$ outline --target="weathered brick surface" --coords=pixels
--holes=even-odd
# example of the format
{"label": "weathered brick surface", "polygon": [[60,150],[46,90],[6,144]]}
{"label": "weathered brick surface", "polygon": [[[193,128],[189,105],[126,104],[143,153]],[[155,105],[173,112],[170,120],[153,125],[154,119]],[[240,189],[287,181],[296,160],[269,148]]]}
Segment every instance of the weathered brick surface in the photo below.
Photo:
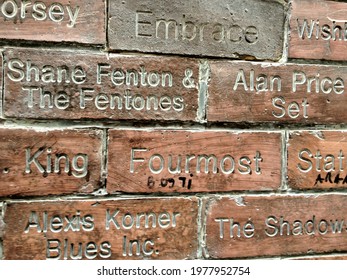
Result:
{"label": "weathered brick surface", "polygon": [[148,199],[66,201],[56,202],[22,203],[8,204],[5,219],[6,227],[3,240],[4,244],[4,259],[97,259],[101,260],[122,259],[190,259],[196,257],[197,247],[197,199],[175,198]]}
{"label": "weathered brick surface", "polygon": [[319,59],[330,60],[346,60],[347,43],[346,22],[345,12],[347,8],[347,4],[342,1],[310,0],[291,0],[292,9],[290,23],[290,31],[289,58]]}
{"label": "weathered brick surface", "polygon": [[345,151],[347,150],[346,131],[294,131],[289,133],[288,150],[288,174],[289,186],[294,189],[328,189],[337,188],[341,189],[346,188],[347,184],[346,161]]}
{"label": "weathered brick surface", "polygon": [[282,55],[284,16],[284,7],[281,1],[264,1],[254,0],[244,1],[240,0],[232,1],[212,1],[208,0],[180,1],[157,1],[143,0],[139,1],[133,0],[122,1],[118,0],[111,0],[109,10],[108,38],[110,48],[120,50],[134,50],[143,52],[150,52],[201,55],[240,58],[278,60]]}
{"label": "weathered brick surface", "polygon": [[98,1],[88,0],[61,0],[55,1],[51,0],[37,1],[34,0],[30,1],[10,0],[12,1],[1,1],[0,6],[0,39],[12,39],[38,41],[73,42],[92,44],[105,44],[106,40],[105,15],[105,0]]}
{"label": "weathered brick surface", "polygon": [[0,178],[1,182],[0,187],[0,196],[39,196],[57,194],[80,193],[90,193],[101,187],[102,138],[102,134],[100,131],[88,130],[64,130],[36,131],[28,129],[12,129],[0,128]]}
{"label": "weathered brick surface", "polygon": [[193,120],[197,119],[198,81],[198,64],[196,60],[172,57],[115,55],[106,55],[98,52],[82,51],[64,51],[20,49],[6,49],[5,54],[5,73],[4,112],[6,117],[50,119],[101,119],[124,120]]}
{"label": "weathered brick surface", "polygon": [[116,0],[85,1],[77,0],[7,0],[0,3],[0,259],[85,259],[98,260],[278,258],[293,259],[345,259],[347,252],[345,211],[347,178],[345,87],[347,76],[345,1],[305,0],[233,0],[152,1]]}
{"label": "weathered brick surface", "polygon": [[216,198],[207,202],[206,241],[207,250],[211,258],[239,258],[265,256],[305,255],[308,254],[347,251],[347,245],[346,216],[345,207],[347,196],[343,195],[313,195],[291,196],[245,196]]}
{"label": "weathered brick surface", "polygon": [[127,131],[111,130],[109,139],[108,180],[107,191],[111,193],[118,191],[127,192],[182,192],[186,193],[193,192],[218,192],[240,190],[265,190],[278,189],[281,184],[281,135],[277,133],[251,133],[221,132],[213,131],[205,132],[171,131],[167,130],[159,131],[139,131],[131,130]]}
{"label": "weathered brick surface", "polygon": [[319,124],[346,123],[346,112],[344,105],[346,99],[345,84],[347,77],[347,68],[342,66],[291,64],[272,64],[226,61],[211,61],[209,64],[211,69],[207,112],[207,120],[215,122],[263,122],[281,124],[291,123],[298,124]]}

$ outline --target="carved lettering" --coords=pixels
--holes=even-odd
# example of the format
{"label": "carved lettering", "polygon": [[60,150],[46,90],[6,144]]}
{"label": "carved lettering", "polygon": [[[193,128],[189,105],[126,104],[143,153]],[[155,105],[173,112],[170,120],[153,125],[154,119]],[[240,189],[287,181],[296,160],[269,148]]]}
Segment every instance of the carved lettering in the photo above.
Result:
{"label": "carved lettering", "polygon": [[186,20],[183,15],[181,20],[158,18],[154,18],[152,11],[136,11],[135,18],[135,37],[143,37],[156,39],[180,41],[191,41],[195,40],[201,42],[208,40],[212,40],[218,43],[234,43],[234,44],[243,42],[249,44],[255,44],[258,40],[259,34],[258,29],[254,26],[241,26],[237,24],[226,25],[216,22],[199,22]]}
{"label": "carved lettering", "polygon": [[215,220],[219,225],[219,238],[222,239],[226,238],[225,233],[225,232],[229,233],[228,235],[230,239],[235,238],[240,238],[241,236],[247,238],[251,238],[253,237],[255,232],[255,228],[253,222],[250,220],[245,223],[244,222],[244,225],[239,224],[241,223],[235,222],[233,218],[227,219],[229,218],[216,218]]}
{"label": "carved lettering", "polygon": [[345,160],[344,152],[341,150],[335,154],[322,154],[318,148],[314,153],[309,149],[304,149],[300,150],[298,154],[298,158],[301,162],[296,165],[300,171],[304,173],[310,172],[312,170],[319,172],[323,171],[326,172],[334,172],[332,171],[342,172],[346,170],[346,166],[347,162]]}
{"label": "carved lettering", "polygon": [[154,254],[158,255],[159,254],[159,250],[155,250],[153,241],[149,239],[143,240],[145,241],[135,239],[133,240],[129,240],[125,235],[123,238],[122,248],[123,254],[122,252],[123,257],[136,255],[137,256],[150,256]]}
{"label": "carved lettering", "polygon": [[109,109],[114,110],[124,110],[129,111],[133,110],[138,111],[161,111],[165,112],[170,111],[181,112],[185,107],[184,100],[182,96],[176,96],[170,97],[165,95],[161,96],[155,95],[144,96],[140,94],[134,94],[129,90],[125,90],[125,93],[117,93],[111,94],[99,93],[95,93],[95,90],[92,88],[82,88],[79,93],[79,98],[80,100],[79,105],[80,109],[84,109],[88,108],[92,106],[97,108],[99,110],[105,110]]}
{"label": "carved lettering", "polygon": [[173,87],[173,74],[169,71],[164,71],[160,73],[154,71],[148,72],[144,66],[140,66],[138,70],[134,69],[123,71],[125,70],[120,69],[111,69],[111,65],[107,64],[100,64],[100,62],[97,66],[97,70],[96,74],[97,78],[97,83],[100,84],[104,82],[105,78],[112,82],[113,85],[118,86],[124,85],[138,87],[136,86],[147,87]]}
{"label": "carved lettering", "polygon": [[73,231],[73,232],[84,231],[92,231],[94,228],[94,219],[91,214],[81,215],[80,211],[76,211],[76,215],[54,215],[50,218],[46,210],[41,213],[35,211],[31,211],[26,224],[24,231],[25,233],[29,233],[35,229],[39,233],[55,232],[54,233]]}
{"label": "carved lettering", "polygon": [[133,228],[140,229],[156,228],[157,226],[160,228],[176,227],[178,218],[181,214],[178,212],[164,212],[156,213],[152,212],[140,213],[133,214],[129,213],[122,214],[120,210],[118,209],[114,211],[107,209],[106,214],[105,227],[107,231],[114,228],[118,230],[123,229],[129,230]]}
{"label": "carved lettering", "polygon": [[278,92],[282,91],[282,81],[281,77],[277,75],[273,75],[269,76],[264,74],[256,74],[254,70],[251,70],[246,74],[244,70],[240,69],[237,74],[235,80],[233,88],[234,92],[239,89],[239,87],[244,89],[246,91],[255,92],[259,92],[278,91]]}
{"label": "carved lettering", "polygon": [[82,178],[87,176],[88,172],[88,155],[80,153],[76,154],[71,159],[71,156],[64,153],[52,153],[52,147],[42,147],[36,150],[32,150],[31,148],[26,148],[25,168],[25,172],[29,174],[35,170],[37,170],[45,176],[47,176],[51,173],[55,173],[59,174],[64,172],[77,178]]}
{"label": "carved lettering", "polygon": [[47,239],[46,244],[46,259],[80,260],[84,258],[89,259],[94,259],[98,256],[103,259],[107,259],[111,257],[112,254],[111,249],[111,245],[109,241],[104,241],[99,244],[93,241],[91,241],[85,244],[84,242],[78,242],[73,243],[66,239],[62,240],[56,239]]}
{"label": "carved lettering", "polygon": [[328,24],[320,24],[319,20],[306,19],[300,20],[302,19],[296,19],[298,34],[299,38],[304,39],[322,40],[329,41],[327,40],[338,41],[347,41],[347,22],[336,22],[335,20],[331,20]]}
{"label": "carved lettering", "polygon": [[321,219],[319,220],[313,215],[312,219],[304,221],[298,219],[293,221],[286,220],[282,215],[279,219],[275,216],[270,216],[266,218],[265,225],[266,225],[265,232],[266,236],[270,237],[281,236],[288,236],[292,235],[296,236],[309,235],[324,235],[328,233],[333,234],[339,234],[347,232],[346,226],[346,222],[342,219]]}
{"label": "carved lettering", "polygon": [[298,90],[302,88],[306,89],[306,93],[322,93],[327,94],[334,93],[339,95],[344,93],[344,80],[340,77],[333,79],[327,77],[321,78],[319,73],[313,76],[308,76],[302,71],[294,71],[292,77],[292,90],[295,94]]}
{"label": "carved lettering", "polygon": [[11,81],[18,82],[42,82],[46,84],[52,83],[65,84],[75,83],[76,84],[82,84],[86,82],[86,72],[83,67],[78,65],[71,68],[65,65],[58,66],[46,65],[42,67],[37,66],[29,60],[24,62],[19,59],[15,58],[9,60],[8,65],[8,69],[7,76]]}
{"label": "carved lettering", "polygon": [[[212,154],[208,155],[204,154],[178,155],[177,156],[169,155],[167,160],[161,154],[152,154],[149,158],[147,153],[149,149],[145,148],[132,148],[130,156],[130,173],[135,173],[135,163],[143,163],[147,165],[151,173],[155,174],[159,174],[165,170],[166,170],[172,174],[189,173],[187,174],[193,173],[197,174],[201,173],[210,174],[208,173],[216,174],[219,172],[228,175],[236,172],[245,175],[254,173],[260,176],[261,172],[260,164],[263,160],[259,151],[257,151],[252,159],[246,156],[242,156],[235,158],[230,155],[225,155],[220,158]],[[140,153],[142,157],[138,157]],[[143,156],[147,155],[147,157]]]}
{"label": "carved lettering", "polygon": [[23,0],[19,1],[9,0],[5,0],[0,5],[0,16],[7,20],[11,20],[15,21],[20,20],[21,22],[31,18],[37,21],[42,21],[49,20],[55,23],[61,24],[62,21],[66,21],[67,27],[72,28],[76,26],[78,16],[80,11],[80,7],[78,6],[73,7],[69,4],[65,5],[55,2],[49,5],[47,5],[40,1],[31,1]]}

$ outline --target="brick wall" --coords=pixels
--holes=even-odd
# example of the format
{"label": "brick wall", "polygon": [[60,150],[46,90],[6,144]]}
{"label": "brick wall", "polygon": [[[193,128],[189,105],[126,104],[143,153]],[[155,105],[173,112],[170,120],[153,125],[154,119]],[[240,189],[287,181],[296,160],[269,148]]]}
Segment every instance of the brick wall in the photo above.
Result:
{"label": "brick wall", "polygon": [[342,1],[308,0],[285,0],[182,1],[82,0],[36,1],[0,0],[1,94],[0,153],[0,259],[213,259],[278,258],[347,259],[347,218],[345,209],[347,178],[346,83],[347,23],[345,19],[347,4]]}

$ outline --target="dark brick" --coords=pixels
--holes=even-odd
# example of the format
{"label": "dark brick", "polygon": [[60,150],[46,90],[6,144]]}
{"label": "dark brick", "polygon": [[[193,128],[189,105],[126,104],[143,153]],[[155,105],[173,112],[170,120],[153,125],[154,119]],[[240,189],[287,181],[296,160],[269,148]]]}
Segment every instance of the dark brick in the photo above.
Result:
{"label": "dark brick", "polygon": [[212,1],[208,0],[180,1],[125,0],[111,0],[109,4],[109,15],[108,34],[110,48],[118,50],[134,50],[144,52],[153,52],[212,56],[252,59],[259,59],[278,60],[282,55],[284,31],[284,7],[281,1],[238,0],[230,1]]}

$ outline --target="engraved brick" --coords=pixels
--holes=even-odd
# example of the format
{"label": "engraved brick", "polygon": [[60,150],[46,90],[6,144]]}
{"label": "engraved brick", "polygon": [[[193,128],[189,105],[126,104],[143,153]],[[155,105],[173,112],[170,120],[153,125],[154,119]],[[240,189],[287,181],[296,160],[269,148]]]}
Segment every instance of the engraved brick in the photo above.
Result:
{"label": "engraved brick", "polygon": [[210,258],[238,258],[268,256],[284,256],[334,252],[345,252],[347,248],[346,213],[345,208],[347,201],[347,195],[307,195],[303,196],[251,196],[227,197],[211,199],[207,205],[206,246]]}
{"label": "engraved brick", "polygon": [[284,7],[281,1],[265,1],[253,0],[245,1],[241,0],[225,1],[196,0],[192,1],[157,1],[143,0],[139,1],[131,0],[124,1],[112,0],[109,5],[109,18],[108,31],[109,45],[111,49],[183,54],[215,56],[237,58],[278,60],[282,55],[282,51],[284,31]]}
{"label": "engraved brick", "polygon": [[347,77],[347,67],[338,66],[293,64],[278,64],[220,61],[210,61],[210,80],[207,113],[207,120],[221,122],[263,122],[283,124],[289,123],[306,124],[336,124],[345,123],[347,115],[343,104],[347,103],[345,84]]}
{"label": "engraved brick", "polygon": [[288,181],[291,188],[296,189],[330,189],[334,188],[339,189],[347,187],[347,165],[346,158],[347,148],[346,131],[294,131],[289,134],[288,149]]}
{"label": "engraved brick", "polygon": [[5,89],[4,104],[6,117],[52,119],[101,119],[124,120],[193,120],[197,119],[198,81],[199,64],[197,60],[173,57],[143,56],[104,54],[86,51],[65,51],[14,49],[7,49],[5,53]]}
{"label": "engraved brick", "polygon": [[102,142],[102,133],[98,131],[88,130],[65,130],[37,131],[25,129],[10,129],[0,128],[0,178],[1,182],[0,187],[0,196],[10,196],[14,195],[21,196],[46,195],[70,193],[90,193],[100,187]]}
{"label": "engraved brick", "polygon": [[121,192],[137,193],[170,192],[218,192],[240,190],[268,190],[277,189],[281,183],[281,133],[244,133],[211,131],[200,132],[164,130],[160,131],[110,130],[109,136],[108,173],[107,188],[108,193]]}
{"label": "engraved brick", "polygon": [[115,259],[189,259],[196,258],[197,250],[197,200],[193,198],[165,198],[159,199],[148,198],[144,199],[64,201],[55,202],[21,203],[8,205],[5,217],[6,228],[4,236],[4,259],[91,259],[108,260]]}
{"label": "engraved brick", "polygon": [[347,60],[347,23],[345,13],[347,8],[347,4],[342,1],[310,0],[292,0],[292,7],[290,23],[290,31],[289,58],[321,59],[330,60]]}
{"label": "engraved brick", "polygon": [[105,1],[81,0],[60,0],[56,1],[50,0],[37,1],[33,0],[28,1],[20,0],[13,0],[9,1],[2,1],[0,4],[0,39],[13,39],[37,41],[72,42],[91,44],[103,44],[106,42],[105,19]]}

